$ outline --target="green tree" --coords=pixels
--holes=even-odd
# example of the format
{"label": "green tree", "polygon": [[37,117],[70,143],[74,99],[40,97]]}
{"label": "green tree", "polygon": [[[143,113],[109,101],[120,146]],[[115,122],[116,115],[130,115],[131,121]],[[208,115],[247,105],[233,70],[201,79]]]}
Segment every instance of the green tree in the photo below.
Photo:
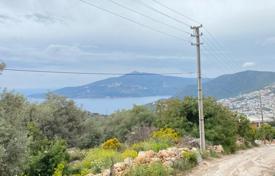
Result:
{"label": "green tree", "polygon": [[69,160],[69,156],[67,152],[66,151],[66,145],[64,141],[60,140],[56,140],[52,141],[49,141],[48,145],[43,147],[44,149],[37,152],[37,154],[30,156],[29,160],[28,161],[27,167],[25,171],[25,175],[32,176],[46,176],[53,175],[56,169],[60,163],[65,163]]}
{"label": "green tree", "polygon": [[272,140],[273,138],[273,130],[271,125],[267,124],[263,124],[259,127],[261,128],[258,128],[256,134],[256,138],[262,140]]}
{"label": "green tree", "polygon": [[27,133],[25,129],[22,125],[22,120],[26,114],[26,102],[23,97],[16,94],[11,93],[7,92],[3,92],[0,97],[0,176],[11,176],[18,175],[22,172],[27,155],[27,148],[28,142]]}
{"label": "green tree", "polygon": [[248,120],[245,116],[241,115],[239,118],[238,123],[238,132],[239,136],[243,138],[246,145],[250,144],[254,144],[256,132],[256,130],[251,127],[249,119]]}
{"label": "green tree", "polygon": [[104,125],[104,129],[105,133],[104,139],[108,139],[114,137],[118,138],[121,141],[125,141],[127,138],[127,134],[131,133],[132,130],[138,127],[146,126],[148,127],[153,126],[153,122],[154,122],[156,117],[155,117],[154,113],[147,108],[143,106],[134,106],[134,108],[130,110],[126,110],[112,114],[112,116],[107,119],[104,119],[107,121],[102,125]]}

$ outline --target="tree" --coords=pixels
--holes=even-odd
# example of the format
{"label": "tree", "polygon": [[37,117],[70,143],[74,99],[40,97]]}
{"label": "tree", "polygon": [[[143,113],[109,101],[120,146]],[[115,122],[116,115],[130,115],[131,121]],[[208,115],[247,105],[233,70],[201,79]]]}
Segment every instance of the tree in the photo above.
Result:
{"label": "tree", "polygon": [[256,138],[262,140],[272,140],[273,138],[273,130],[271,125],[267,124],[262,124],[258,129],[256,133]]}
{"label": "tree", "polygon": [[243,138],[246,145],[250,144],[254,144],[256,132],[256,130],[251,127],[250,122],[245,116],[241,115],[239,118],[238,123],[238,132],[239,136]]}
{"label": "tree", "polygon": [[48,141],[50,142],[45,146],[43,146],[44,150],[38,151],[36,155],[32,155],[29,159],[28,162],[27,167],[24,174],[30,176],[46,176],[53,175],[57,167],[60,163],[65,163],[69,160],[69,156],[67,152],[66,151],[66,145],[64,141],[60,140],[56,140],[52,141]]}
{"label": "tree", "polygon": [[27,158],[27,141],[28,143],[26,132],[25,134],[24,130],[19,130],[22,128],[18,128],[9,123],[9,122],[1,117],[0,118],[0,175],[3,176],[11,176],[18,175],[22,173],[25,162]]}
{"label": "tree", "polygon": [[0,97],[0,176],[13,176],[22,173],[27,154],[27,145],[28,141],[27,137],[27,133],[25,129],[22,125],[22,121],[26,113],[26,101],[22,96],[4,91]]}
{"label": "tree", "polygon": [[106,122],[103,124],[105,133],[104,139],[108,139],[110,138],[117,137],[120,141],[124,141],[127,139],[127,135],[133,130],[138,127],[145,127],[143,126],[149,127],[153,126],[153,122],[154,122],[156,117],[155,117],[154,113],[147,108],[143,106],[134,106],[134,108],[132,109],[114,113],[112,116],[107,119],[104,119]]}

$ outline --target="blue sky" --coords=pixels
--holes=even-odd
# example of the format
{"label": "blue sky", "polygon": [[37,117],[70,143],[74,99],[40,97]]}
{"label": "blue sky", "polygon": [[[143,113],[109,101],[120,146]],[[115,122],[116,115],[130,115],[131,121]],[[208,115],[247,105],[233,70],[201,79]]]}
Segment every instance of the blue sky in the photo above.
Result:
{"label": "blue sky", "polygon": [[[84,4],[78,0],[0,0],[0,60],[5,62],[9,68],[91,72],[129,72],[136,71],[160,73],[165,72],[195,72],[195,48],[188,43],[154,32]],[[275,13],[275,0],[258,1],[244,0],[159,0],[160,2],[201,22],[215,37],[220,42],[219,47],[213,46],[203,39],[204,45],[202,57],[204,77],[213,77],[223,74],[246,70],[262,70],[275,71],[275,25],[274,21]],[[6,71],[0,77],[1,86],[12,89],[25,88],[55,88],[79,85],[106,78],[106,76],[76,75],[65,75],[22,73],[10,72]],[[116,0],[116,1],[145,14],[169,24],[181,28],[186,31],[191,32],[189,28],[150,10],[141,5],[142,1],[176,18],[193,25],[193,22],[157,5],[151,0]],[[86,0],[162,31],[191,40],[190,36],[159,24],[114,5],[108,0]],[[185,77],[194,77],[195,75],[186,74]]]}

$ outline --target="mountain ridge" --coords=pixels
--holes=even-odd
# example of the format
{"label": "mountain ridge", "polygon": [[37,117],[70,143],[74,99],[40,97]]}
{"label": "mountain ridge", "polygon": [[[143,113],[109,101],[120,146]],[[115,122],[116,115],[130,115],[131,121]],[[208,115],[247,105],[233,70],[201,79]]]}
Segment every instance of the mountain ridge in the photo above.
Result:
{"label": "mountain ridge", "polygon": [[[203,84],[203,88],[204,96],[212,96],[218,99],[233,97],[237,96],[240,94],[244,93],[248,93],[262,88],[271,84],[275,83],[275,72],[267,71],[260,71],[246,70],[248,71],[238,72],[238,73],[222,75],[207,82]],[[181,98],[185,96],[196,96],[197,94],[196,86],[195,85],[191,85],[186,87],[182,90],[176,94],[176,96]]]}
{"label": "mountain ridge", "polygon": [[[196,83],[196,78],[187,78],[172,76],[166,76],[158,74],[151,73],[137,72],[132,72],[121,76],[109,78],[91,83],[85,85],[73,87],[67,87],[63,88],[53,91],[53,93],[71,98],[105,98],[109,97],[111,98],[124,97],[135,97],[158,96],[171,96],[185,87]],[[43,96],[42,94],[39,94],[30,96],[35,98]]]}

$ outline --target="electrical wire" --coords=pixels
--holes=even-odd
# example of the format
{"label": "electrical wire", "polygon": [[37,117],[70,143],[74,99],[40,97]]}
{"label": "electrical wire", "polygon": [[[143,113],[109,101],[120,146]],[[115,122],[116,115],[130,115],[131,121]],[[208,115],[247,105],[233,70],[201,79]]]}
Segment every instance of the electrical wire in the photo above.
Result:
{"label": "electrical wire", "polygon": [[119,14],[120,13],[117,13],[102,7],[92,3],[89,1],[90,2],[83,0],[78,0],[85,4],[91,6],[100,10],[106,12],[110,14],[121,18],[125,20],[140,26],[144,28],[146,28],[150,30],[167,36],[180,40],[184,41],[189,43],[191,41],[188,41],[188,40],[174,35],[157,29],[155,29],[152,27],[145,24],[139,22],[132,19]]}
{"label": "electrical wire", "polygon": [[156,75],[190,75],[195,74],[192,72],[171,72],[153,73],[131,73],[107,72],[85,72],[67,71],[59,71],[47,70],[43,70],[25,69],[7,68],[5,68],[4,71],[19,72],[39,73],[56,74],[66,74],[83,75],[110,75],[108,76],[127,75],[145,76]]}
{"label": "electrical wire", "polygon": [[175,30],[185,33],[190,35],[191,33],[181,29],[182,28],[177,27],[173,25],[171,25],[160,20],[153,18],[150,16],[142,13],[138,11],[128,7],[122,4],[117,2],[117,1],[112,0],[108,0],[112,3],[120,7],[132,12],[133,13],[134,13],[149,19],[155,22],[169,27]]}
{"label": "electrical wire", "polygon": [[189,20],[198,24],[202,24],[201,23],[194,19],[188,16],[187,16],[180,12],[176,10],[171,8],[157,0],[152,0],[152,1],[165,8],[175,13],[176,14],[177,14]]}
{"label": "electrical wire", "polygon": [[175,21],[188,27],[191,27],[191,25],[183,21],[173,17],[159,10],[158,9],[151,6],[145,3],[144,1],[140,0],[139,0],[140,4],[149,9],[164,16],[165,16],[170,19]]}

